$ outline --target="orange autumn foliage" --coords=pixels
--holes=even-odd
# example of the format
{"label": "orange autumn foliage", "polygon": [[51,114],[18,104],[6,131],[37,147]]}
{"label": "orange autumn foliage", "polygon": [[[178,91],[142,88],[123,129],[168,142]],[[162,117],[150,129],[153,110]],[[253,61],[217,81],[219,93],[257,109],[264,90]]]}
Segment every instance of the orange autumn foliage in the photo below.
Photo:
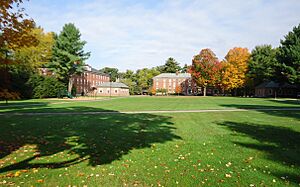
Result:
{"label": "orange autumn foliage", "polygon": [[[30,32],[35,25],[34,21],[32,19],[26,18],[26,14],[24,13],[24,9],[20,7],[23,0],[6,0],[4,1],[0,1],[0,47],[3,51],[14,50],[24,46],[36,45],[37,41],[34,36],[31,35]],[[8,59],[6,54],[0,54],[1,65],[6,64],[10,64],[15,61]]]}
{"label": "orange autumn foliage", "polygon": [[250,56],[250,54],[247,48],[235,47],[229,51],[225,57],[225,60],[222,61],[222,70],[221,87],[225,90],[230,90],[244,86],[244,85],[246,81],[246,74],[248,70],[248,64]]}
{"label": "orange autumn foliage", "polygon": [[179,85],[177,85],[175,89],[175,93],[177,94],[181,94],[182,92],[182,87]]}

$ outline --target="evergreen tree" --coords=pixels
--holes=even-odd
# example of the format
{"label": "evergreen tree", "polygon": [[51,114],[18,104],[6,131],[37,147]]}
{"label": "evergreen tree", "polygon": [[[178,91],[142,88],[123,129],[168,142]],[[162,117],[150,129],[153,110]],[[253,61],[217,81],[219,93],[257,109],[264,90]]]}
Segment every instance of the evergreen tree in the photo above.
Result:
{"label": "evergreen tree", "polygon": [[68,83],[68,92],[71,93],[73,83],[71,79],[73,75],[82,73],[84,69],[84,61],[88,59],[90,55],[90,52],[84,52],[83,48],[86,43],[80,39],[81,35],[79,29],[76,28],[74,24],[70,23],[64,25],[63,29],[59,35],[55,37],[55,41],[53,49],[53,56],[51,61],[48,66],[48,67],[59,79],[65,83]]}
{"label": "evergreen tree", "polygon": [[249,68],[248,77],[253,80],[255,85],[262,83],[264,81],[269,81],[275,79],[276,75],[275,77],[276,67],[278,66],[278,62],[276,58],[276,55],[278,50],[271,47],[273,46],[270,45],[264,45],[260,46],[257,46],[252,50],[250,59],[248,64]]}
{"label": "evergreen tree", "polygon": [[161,71],[163,72],[161,73],[176,73],[176,72],[181,70],[181,68],[179,64],[174,58],[170,57],[169,57],[166,62],[164,66],[163,66]]}
{"label": "evergreen tree", "polygon": [[189,68],[187,64],[185,64],[181,69],[181,73],[187,73],[188,72],[188,68]]}
{"label": "evergreen tree", "polygon": [[300,84],[300,24],[292,29],[294,30],[290,32],[285,36],[284,40],[281,40],[281,45],[279,48],[279,52],[277,57],[280,64],[278,70],[278,74],[281,78],[282,76],[282,81],[286,81],[286,80],[292,83]]}

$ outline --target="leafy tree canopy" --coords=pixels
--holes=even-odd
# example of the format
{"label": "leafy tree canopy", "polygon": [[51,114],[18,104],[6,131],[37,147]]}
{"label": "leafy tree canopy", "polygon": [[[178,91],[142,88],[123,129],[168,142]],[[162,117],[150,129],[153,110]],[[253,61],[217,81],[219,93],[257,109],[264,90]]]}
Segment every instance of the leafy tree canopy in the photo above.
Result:
{"label": "leafy tree canopy", "polygon": [[103,68],[99,70],[102,74],[103,73],[110,75],[111,81],[114,82],[116,81],[119,76],[118,72],[120,71],[116,68],[106,67]]}
{"label": "leafy tree canopy", "polygon": [[40,68],[44,66],[45,64],[49,63],[52,57],[52,49],[54,42],[53,36],[54,34],[50,32],[49,33],[45,33],[42,28],[35,28],[30,31],[31,35],[32,35],[37,39],[38,43],[36,46],[24,46],[16,50],[14,55],[16,60],[21,62],[32,69]]}
{"label": "leafy tree canopy", "polygon": [[0,3],[0,47],[2,55],[0,55],[1,61],[3,63],[9,64],[13,62],[8,60],[5,56],[3,52],[9,50],[13,50],[25,46],[30,46],[36,43],[34,36],[28,34],[33,27],[34,29],[35,22],[31,19],[25,18],[26,16],[24,10],[21,6],[22,0],[2,0]]}
{"label": "leafy tree canopy", "polygon": [[250,56],[250,54],[247,48],[235,47],[229,51],[225,57],[225,59],[222,63],[223,68],[222,71],[223,71],[222,76],[222,84],[221,82],[222,87],[226,90],[230,90],[244,86],[246,82],[246,74],[248,70],[248,64]]}
{"label": "leafy tree canopy", "polygon": [[252,50],[251,55],[249,62],[249,69],[248,76],[252,79],[254,80],[254,84],[256,85],[261,83],[262,82],[271,80],[275,79],[276,66],[277,67],[278,66],[278,62],[276,58],[277,52],[278,50],[274,48],[273,49],[271,45],[260,45],[262,46],[257,46]]}
{"label": "leafy tree canopy", "polygon": [[147,69],[149,68],[142,68],[144,69],[137,70],[136,73],[135,80],[137,84],[137,86],[144,90],[148,90],[152,85],[152,78],[160,74],[160,72],[155,68]]}
{"label": "leafy tree canopy", "polygon": [[281,47],[280,45],[278,55],[277,57],[280,64],[279,67],[279,75],[283,78],[281,79],[286,80],[292,83],[300,84],[300,23],[298,26],[293,28],[293,30],[288,33],[281,42]]}
{"label": "leafy tree canopy", "polygon": [[206,95],[206,87],[209,85],[213,85],[217,83],[218,78],[219,74],[220,64],[216,56],[211,49],[202,49],[199,54],[195,55],[192,61],[192,65],[189,71],[194,79],[198,85],[204,88],[204,95]]}

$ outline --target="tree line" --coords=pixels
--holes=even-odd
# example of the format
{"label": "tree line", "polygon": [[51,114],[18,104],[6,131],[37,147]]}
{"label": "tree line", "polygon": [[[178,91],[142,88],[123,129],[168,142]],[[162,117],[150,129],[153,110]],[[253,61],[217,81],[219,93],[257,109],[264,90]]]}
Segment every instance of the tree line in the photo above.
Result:
{"label": "tree line", "polygon": [[[90,53],[83,50],[84,46],[86,42],[81,40],[81,35],[79,30],[74,24],[70,23],[64,25],[61,32],[57,34],[53,32],[46,32],[40,27],[36,26],[34,21],[26,16],[26,14],[21,6],[23,0],[8,0],[0,2],[0,12],[1,16],[0,23],[0,76],[0,98],[4,100],[22,98],[33,98],[55,97],[68,88],[68,93],[71,92],[73,83],[71,77],[76,74],[81,74],[84,70],[85,60],[89,58]],[[52,76],[45,76],[41,75],[41,70],[45,68],[53,72]]]}
{"label": "tree line", "polygon": [[174,58],[170,57],[165,61],[165,64],[151,68],[145,68],[139,69],[135,71],[131,70],[126,70],[125,72],[121,72],[116,68],[106,67],[99,70],[102,73],[110,74],[111,76],[111,80],[114,81],[119,81],[129,86],[129,91],[131,95],[136,94],[142,94],[145,92],[151,93],[152,82],[152,78],[162,73],[177,73],[175,72],[186,73],[188,69],[188,67],[186,63],[183,67],[181,67],[179,62],[177,62]]}
{"label": "tree line", "polygon": [[300,24],[293,28],[280,42],[280,46],[275,48],[270,45],[258,45],[250,52],[247,48],[235,47],[229,50],[223,60],[219,60],[211,49],[202,49],[199,54],[195,55],[190,66],[186,64],[181,68],[179,64],[173,57],[168,58],[164,65],[151,68],[145,68],[135,71],[128,70],[125,72],[118,72],[118,69],[105,67],[100,71],[108,73],[113,71],[113,82],[118,77],[120,81],[130,86],[130,94],[141,94],[144,90],[148,90],[149,93],[154,93],[155,91],[152,87],[152,78],[157,75],[164,73],[187,72],[191,74],[194,81],[196,81],[197,85],[202,88],[203,95],[206,95],[206,87],[214,87],[219,89],[222,94],[243,95],[253,95],[255,86],[268,81],[273,81],[279,83],[288,83],[297,86],[299,89],[300,81]]}
{"label": "tree line", "polygon": [[247,48],[235,47],[229,50],[223,60],[219,60],[215,54],[211,49],[203,49],[192,58],[192,63],[189,67],[186,63],[182,68],[175,59],[171,57],[167,59],[164,65],[151,68],[146,68],[140,69],[135,72],[131,70],[126,70],[126,72],[121,72],[116,68],[105,67],[99,71],[106,73],[111,73],[113,82],[117,79],[129,86],[131,94],[141,94],[148,89],[148,93],[154,93],[155,91],[152,87],[152,78],[162,73],[173,73],[177,72],[185,73],[187,72],[191,74],[194,81],[196,81],[197,85],[202,88],[203,95],[206,95],[206,87],[213,87],[218,88],[223,94],[242,95],[253,95],[255,86],[268,81],[274,81],[280,83],[288,83],[299,87],[300,81],[300,24],[291,30],[280,42],[280,47],[273,47],[270,45],[258,45],[250,52]]}
{"label": "tree line", "polygon": [[211,86],[218,88],[224,93],[232,93],[236,96],[238,91],[240,95],[251,95],[255,86],[267,81],[274,81],[278,83],[287,83],[295,85],[299,88],[300,82],[300,24],[292,29],[280,42],[280,46],[275,48],[270,45],[264,45],[256,46],[250,53],[247,48],[236,47],[229,50],[223,61],[219,61],[218,59],[211,49],[202,49],[199,54],[195,55],[193,59],[192,64],[189,70],[193,78],[202,89],[205,96],[206,92],[206,87]]}
{"label": "tree line", "polygon": [[[1,16],[0,23],[0,98],[4,99],[56,97],[58,93],[64,90],[68,90],[69,95],[73,89],[73,85],[71,77],[76,74],[81,74],[84,70],[85,61],[89,58],[90,52],[84,52],[85,41],[81,40],[81,35],[79,29],[74,24],[70,23],[64,25],[60,33],[46,32],[40,27],[36,26],[34,21],[26,16],[26,14],[21,6],[23,0],[9,0],[5,1],[0,1],[0,12]],[[250,52],[247,48],[237,47],[230,49],[223,60],[219,60],[211,49],[203,49],[193,57],[192,64],[188,66],[186,63],[182,68],[175,59],[171,57],[166,60],[165,64],[157,67],[140,69],[136,71],[128,70],[121,72],[116,68],[106,67],[100,70],[100,72],[110,74],[112,81],[119,81],[124,83],[129,86],[131,94],[143,94],[143,92],[153,92],[152,83],[152,78],[162,73],[173,73],[177,72],[186,73],[190,73],[198,85],[206,93],[205,89],[211,86],[219,88],[224,93],[240,93],[249,94],[255,86],[265,81],[287,82],[294,85],[299,86],[300,82],[300,24],[291,30],[280,42],[280,46],[275,48],[270,45],[263,45],[257,46]],[[55,74],[51,76],[43,76],[40,72],[41,68],[46,68]]]}

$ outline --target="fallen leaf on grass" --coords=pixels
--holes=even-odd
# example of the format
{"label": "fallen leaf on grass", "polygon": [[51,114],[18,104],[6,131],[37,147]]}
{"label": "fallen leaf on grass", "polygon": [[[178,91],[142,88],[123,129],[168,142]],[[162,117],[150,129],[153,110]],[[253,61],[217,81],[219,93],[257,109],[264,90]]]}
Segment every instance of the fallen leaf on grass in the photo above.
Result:
{"label": "fallen leaf on grass", "polygon": [[225,174],[226,179],[227,178],[231,178],[232,177],[231,174]]}
{"label": "fallen leaf on grass", "polygon": [[18,172],[15,172],[14,177],[16,177],[20,176],[21,172],[20,171],[16,171]]}

